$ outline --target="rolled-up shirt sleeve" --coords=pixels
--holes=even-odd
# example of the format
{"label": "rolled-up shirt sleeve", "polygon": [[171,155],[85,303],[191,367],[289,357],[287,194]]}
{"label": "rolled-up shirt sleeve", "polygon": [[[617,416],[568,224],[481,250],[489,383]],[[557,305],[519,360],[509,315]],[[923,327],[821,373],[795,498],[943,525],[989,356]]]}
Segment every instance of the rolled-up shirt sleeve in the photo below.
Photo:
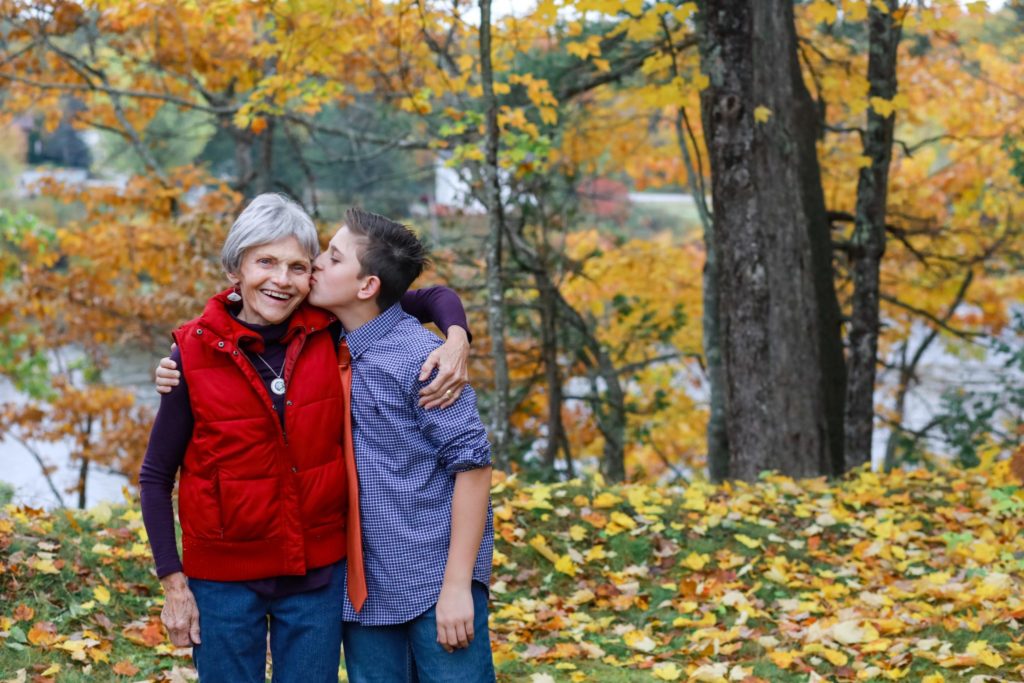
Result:
{"label": "rolled-up shirt sleeve", "polygon": [[[441,465],[450,475],[491,465],[491,447],[477,408],[477,398],[473,388],[467,385],[453,405],[444,408],[427,410],[414,403],[420,431],[436,450]],[[411,396],[418,396],[418,391],[432,380],[433,374],[426,382],[415,382]]]}

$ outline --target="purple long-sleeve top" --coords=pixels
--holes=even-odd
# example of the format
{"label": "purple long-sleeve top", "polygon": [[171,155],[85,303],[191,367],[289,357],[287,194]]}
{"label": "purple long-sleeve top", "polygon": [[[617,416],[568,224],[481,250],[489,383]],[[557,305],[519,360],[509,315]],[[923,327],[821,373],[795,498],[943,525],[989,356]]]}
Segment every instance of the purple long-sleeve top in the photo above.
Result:
{"label": "purple long-sleeve top", "polygon": [[[191,438],[194,425],[188,387],[182,374],[179,384],[161,398],[139,477],[142,512],[158,576],[163,577],[183,570],[176,542],[172,495],[176,477]],[[436,286],[407,292],[401,301],[402,308],[422,322],[433,322],[445,333],[453,325],[469,331],[464,308],[457,294],[447,287]],[[265,326],[253,325],[239,321],[264,337],[264,351],[259,354],[264,362],[254,357],[250,358],[265,384],[279,416],[283,416],[284,398],[273,393],[268,387],[284,364],[286,346],[279,342],[287,327],[287,323]],[[280,597],[322,587],[328,583],[335,565],[312,570],[304,576],[274,577],[257,581],[246,582],[252,589],[268,598]],[[170,357],[181,367],[180,353],[176,348]]]}

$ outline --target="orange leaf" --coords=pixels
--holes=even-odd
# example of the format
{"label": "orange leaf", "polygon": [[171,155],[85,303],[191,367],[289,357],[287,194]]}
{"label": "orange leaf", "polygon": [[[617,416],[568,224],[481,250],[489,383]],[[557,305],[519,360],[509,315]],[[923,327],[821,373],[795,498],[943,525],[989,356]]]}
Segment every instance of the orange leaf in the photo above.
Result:
{"label": "orange leaf", "polygon": [[116,663],[112,666],[112,669],[116,674],[126,676],[133,676],[139,672],[139,668],[127,660],[123,660]]}
{"label": "orange leaf", "polygon": [[33,608],[21,603],[15,609],[13,613],[13,617],[15,621],[28,621],[32,619],[35,613]]}
{"label": "orange leaf", "polygon": [[56,628],[52,622],[36,622],[29,631],[27,635],[27,639],[31,644],[46,647],[54,644],[57,640],[57,633]]}

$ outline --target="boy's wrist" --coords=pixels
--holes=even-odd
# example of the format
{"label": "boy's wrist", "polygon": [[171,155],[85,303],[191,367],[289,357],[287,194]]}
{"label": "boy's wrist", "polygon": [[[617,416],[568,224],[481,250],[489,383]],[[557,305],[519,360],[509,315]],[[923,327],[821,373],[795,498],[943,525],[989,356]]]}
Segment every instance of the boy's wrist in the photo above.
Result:
{"label": "boy's wrist", "polygon": [[446,573],[442,583],[442,591],[447,587],[453,589],[459,588],[464,589],[468,589],[471,587],[472,579],[472,573],[464,574],[450,574]]}

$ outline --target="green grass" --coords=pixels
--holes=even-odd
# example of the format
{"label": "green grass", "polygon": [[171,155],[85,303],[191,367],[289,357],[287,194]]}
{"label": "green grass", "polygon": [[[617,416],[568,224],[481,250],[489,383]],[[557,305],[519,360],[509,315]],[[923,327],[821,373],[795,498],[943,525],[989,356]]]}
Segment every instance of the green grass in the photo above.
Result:
{"label": "green grass", "polygon": [[[999,482],[974,473],[964,476],[936,474],[927,479],[896,475],[886,482],[861,475],[828,489],[812,481],[799,497],[785,480],[770,477],[746,493],[706,488],[703,510],[684,509],[684,494],[639,486],[599,489],[593,482],[529,486],[513,481],[498,485],[494,495],[497,561],[493,573],[491,636],[499,681],[654,681],[658,667],[672,666],[682,681],[701,666],[740,666],[752,681],[807,681],[812,671],[828,680],[920,680],[937,672],[952,682],[983,674],[1018,681],[1022,673],[1023,567],[1014,554],[1023,550],[1020,509],[986,510],[986,490]],[[100,508],[89,513],[53,514],[7,506],[0,517],[0,678],[59,682],[173,680],[190,669],[189,652],[172,648],[157,627],[162,601],[136,508]],[[837,642],[829,629],[850,619],[879,633],[850,643]],[[815,520],[841,502],[847,516],[828,528],[815,527]],[[877,541],[877,519],[893,520],[895,537]],[[945,571],[950,575],[946,585],[930,584],[925,576]],[[974,648],[984,661],[952,660]],[[929,637],[938,641],[930,653],[917,645]],[[691,553],[703,558],[704,566],[686,566]],[[771,652],[790,653],[790,661],[768,659]],[[895,553],[921,554],[903,564]],[[887,496],[899,492],[901,502],[887,505]],[[814,648],[827,647],[834,664]],[[798,503],[812,513],[795,516]],[[942,539],[959,533],[957,545]],[[982,538],[994,551],[975,546]]]}

